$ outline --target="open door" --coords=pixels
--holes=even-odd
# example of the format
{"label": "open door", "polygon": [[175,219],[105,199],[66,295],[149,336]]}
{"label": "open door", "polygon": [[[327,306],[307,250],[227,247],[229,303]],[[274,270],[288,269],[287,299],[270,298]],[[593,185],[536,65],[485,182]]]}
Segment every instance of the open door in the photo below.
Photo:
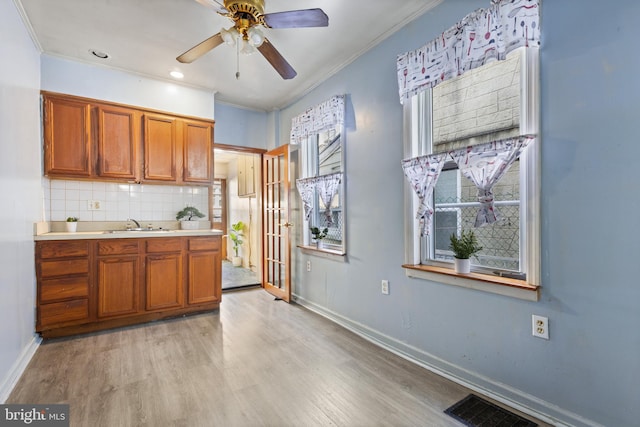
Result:
{"label": "open door", "polygon": [[289,235],[292,225],[289,220],[289,196],[288,145],[284,145],[263,155],[263,255],[264,253],[262,283],[265,290],[280,299],[289,302],[291,295],[290,267],[291,251]]}

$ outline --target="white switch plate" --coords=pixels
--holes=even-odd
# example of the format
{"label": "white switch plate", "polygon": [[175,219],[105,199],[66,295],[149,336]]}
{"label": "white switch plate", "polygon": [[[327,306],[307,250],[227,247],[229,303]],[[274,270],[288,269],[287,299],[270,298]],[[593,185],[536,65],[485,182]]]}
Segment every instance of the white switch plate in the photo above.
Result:
{"label": "white switch plate", "polygon": [[532,336],[544,339],[549,340],[549,327],[548,318],[543,316],[536,315],[532,315]]}
{"label": "white switch plate", "polygon": [[311,262],[312,261],[308,260],[306,266],[307,272],[310,272],[311,270]]}

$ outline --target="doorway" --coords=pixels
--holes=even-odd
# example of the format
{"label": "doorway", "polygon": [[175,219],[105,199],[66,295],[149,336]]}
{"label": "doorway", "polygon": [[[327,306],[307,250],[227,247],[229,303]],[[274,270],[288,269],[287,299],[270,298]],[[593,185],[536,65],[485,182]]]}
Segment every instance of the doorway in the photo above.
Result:
{"label": "doorway", "polygon": [[263,150],[214,144],[215,180],[212,189],[212,218],[219,220],[213,227],[223,230],[222,290],[226,291],[262,285],[261,237],[262,229],[260,210],[261,202],[261,162]]}

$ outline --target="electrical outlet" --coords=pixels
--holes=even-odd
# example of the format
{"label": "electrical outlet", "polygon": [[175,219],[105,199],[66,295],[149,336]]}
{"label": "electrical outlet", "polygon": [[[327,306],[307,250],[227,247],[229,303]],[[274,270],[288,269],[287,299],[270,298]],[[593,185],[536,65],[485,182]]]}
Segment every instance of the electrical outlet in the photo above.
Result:
{"label": "electrical outlet", "polygon": [[87,203],[88,210],[101,210],[101,202],[97,200],[89,200]]}
{"label": "electrical outlet", "polygon": [[381,283],[381,290],[382,294],[387,295],[389,295],[389,281],[387,280],[382,280]]}
{"label": "electrical outlet", "polygon": [[312,271],[311,270],[311,262],[309,259],[306,264],[307,273],[308,272]]}
{"label": "electrical outlet", "polygon": [[532,336],[544,339],[549,340],[549,326],[548,319],[549,318],[537,315],[532,315]]}

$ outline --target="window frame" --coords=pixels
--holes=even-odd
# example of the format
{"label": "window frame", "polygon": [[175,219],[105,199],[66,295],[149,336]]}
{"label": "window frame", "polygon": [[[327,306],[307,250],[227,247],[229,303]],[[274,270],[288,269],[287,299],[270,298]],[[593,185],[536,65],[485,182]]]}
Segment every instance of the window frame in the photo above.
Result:
{"label": "window frame", "polygon": [[[526,275],[526,280],[522,280],[475,272],[468,274],[456,274],[452,267],[437,265],[426,265],[421,262],[423,251],[427,249],[425,239],[420,238],[419,221],[415,219],[415,208],[418,204],[418,199],[406,179],[404,185],[405,229],[405,272],[408,277],[424,279],[436,282],[471,288],[527,300],[535,301],[539,300],[540,272],[540,164],[539,105],[539,48],[521,48],[515,51],[522,55],[521,60],[520,134],[534,134],[538,136],[520,156],[521,179],[520,184],[521,224],[520,228],[521,250],[521,269]],[[403,137],[405,158],[409,158],[429,154],[423,147],[432,147],[432,132],[424,132],[432,115],[432,93],[430,88],[406,101],[403,107]]]}
{"label": "window frame", "polygon": [[[345,153],[346,149],[345,144],[345,125],[336,125],[334,131],[340,135],[340,172],[342,177],[338,191],[340,209],[342,213],[341,236],[341,245],[327,244],[319,248],[312,243],[312,238],[309,228],[313,221],[303,217],[302,245],[300,247],[306,251],[342,256],[346,255],[346,192]],[[312,157],[317,160],[318,156],[318,144],[321,133],[327,133],[331,131],[325,131],[311,135],[299,145],[301,171],[301,178],[307,178],[320,176],[318,163],[312,161]],[[317,192],[314,200],[316,204],[312,214],[312,218],[319,216],[319,202]]]}

